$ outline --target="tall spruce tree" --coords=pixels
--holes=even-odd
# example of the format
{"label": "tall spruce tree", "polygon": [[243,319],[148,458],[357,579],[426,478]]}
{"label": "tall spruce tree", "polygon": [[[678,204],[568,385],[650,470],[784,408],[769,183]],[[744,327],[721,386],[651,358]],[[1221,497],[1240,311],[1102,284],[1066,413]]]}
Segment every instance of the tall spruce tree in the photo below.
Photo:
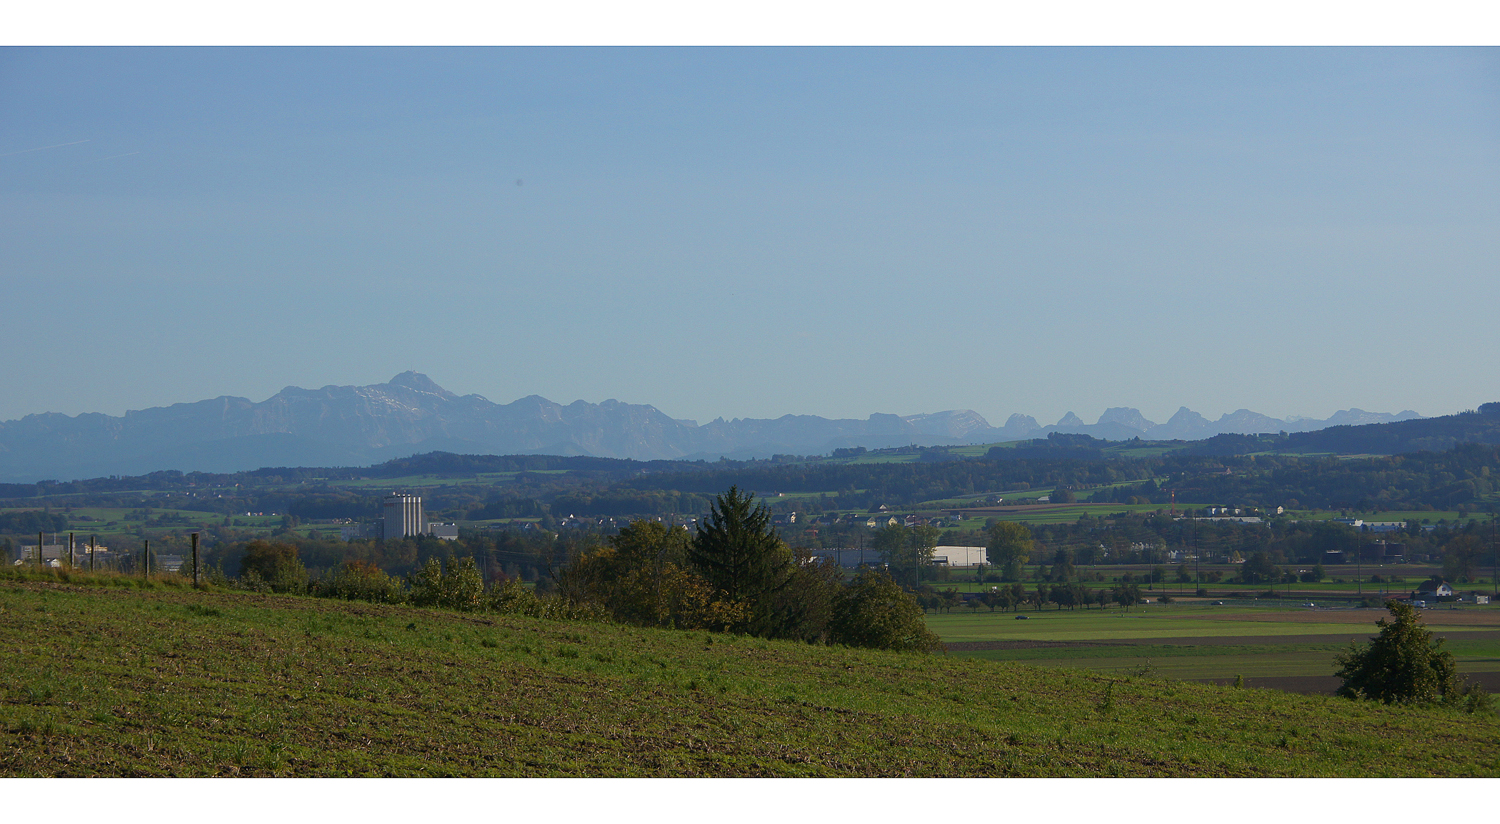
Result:
{"label": "tall spruce tree", "polygon": [[765,634],[773,622],[770,613],[772,595],[787,586],[795,571],[791,552],[772,527],[770,514],[763,505],[754,503],[752,493],[742,493],[734,485],[728,491],[717,497],[705,522],[699,526],[689,554],[689,560],[694,569],[729,601],[748,605],[748,618],[737,630],[757,634]]}

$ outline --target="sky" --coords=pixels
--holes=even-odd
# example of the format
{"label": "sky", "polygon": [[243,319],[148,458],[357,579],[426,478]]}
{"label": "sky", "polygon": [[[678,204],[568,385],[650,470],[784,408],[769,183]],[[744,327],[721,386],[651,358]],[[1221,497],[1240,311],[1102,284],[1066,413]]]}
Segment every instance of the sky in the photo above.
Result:
{"label": "sky", "polygon": [[1500,399],[1500,254],[1500,50],[1493,48],[591,48],[6,48],[0,49],[0,272],[7,308],[0,421],[40,412],[109,413],[231,395],[262,401],[284,387],[380,383],[413,368],[457,394],[650,404],[678,419],[976,411],[998,426],[1014,412],[1051,424],[1070,410],[1092,423],[1106,407],[1132,406],[1161,423],[1183,405],[1212,418],[1244,407],[1270,415],[1324,417],[1344,408],[1443,415]]}

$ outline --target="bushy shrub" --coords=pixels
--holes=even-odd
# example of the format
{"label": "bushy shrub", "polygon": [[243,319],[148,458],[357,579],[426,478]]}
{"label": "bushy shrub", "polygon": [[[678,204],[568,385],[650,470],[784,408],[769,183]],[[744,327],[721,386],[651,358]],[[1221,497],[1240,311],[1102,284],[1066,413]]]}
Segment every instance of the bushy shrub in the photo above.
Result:
{"label": "bushy shrub", "polygon": [[1472,683],[1465,683],[1462,687],[1445,696],[1444,703],[1470,714],[1492,716],[1495,712],[1493,698],[1481,685]]}
{"label": "bushy shrub", "polygon": [[486,595],[486,607],[490,610],[504,614],[526,615],[532,617],[541,617],[543,610],[541,599],[532,589],[525,586],[517,579],[511,578],[498,586],[492,588]]}
{"label": "bushy shrub", "polygon": [[407,576],[410,603],[415,606],[426,607],[438,606],[442,602],[443,576],[441,562],[435,558],[430,558],[424,565]]}
{"label": "bushy shrub", "polygon": [[448,608],[463,611],[475,611],[483,607],[484,579],[472,557],[463,557],[444,574],[444,597],[442,605]]}
{"label": "bushy shrub", "polygon": [[294,545],[256,540],[247,545],[241,561],[240,581],[242,587],[256,591],[270,591],[278,593],[301,593],[306,590],[308,579],[307,571],[299,559],[298,548]]}
{"label": "bushy shrub", "polygon": [[450,565],[450,569],[445,572],[437,559],[433,558],[409,577],[411,604],[418,606],[434,606],[463,611],[476,611],[484,605],[484,584],[482,576],[472,558],[465,557]]}
{"label": "bushy shrub", "polygon": [[358,560],[348,560],[341,567],[332,571],[318,584],[315,594],[324,597],[393,604],[406,602],[406,594],[402,581],[389,575],[373,564]]}
{"label": "bushy shrub", "polygon": [[235,582],[239,589],[247,590],[252,592],[267,593],[271,591],[270,585],[259,573],[254,570],[245,570]]}
{"label": "bushy shrub", "polygon": [[556,595],[539,595],[516,579],[508,579],[503,583],[490,589],[484,596],[485,608],[498,613],[554,620],[592,621],[597,622],[608,620],[609,616],[601,606],[593,603],[578,603]]}
{"label": "bushy shrub", "polygon": [[206,567],[203,571],[203,582],[210,587],[219,587],[226,588],[230,587],[232,583],[229,577],[225,573],[221,565],[217,564],[213,564]]}
{"label": "bushy shrub", "polygon": [[928,652],[943,649],[942,641],[926,627],[923,613],[914,596],[902,590],[888,574],[880,570],[866,569],[835,599],[828,639],[830,643],[890,650]]}

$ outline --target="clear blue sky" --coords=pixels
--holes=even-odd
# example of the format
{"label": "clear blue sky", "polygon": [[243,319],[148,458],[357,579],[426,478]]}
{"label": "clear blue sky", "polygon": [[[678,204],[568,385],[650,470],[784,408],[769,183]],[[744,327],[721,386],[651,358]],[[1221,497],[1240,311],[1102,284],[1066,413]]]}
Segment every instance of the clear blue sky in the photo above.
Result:
{"label": "clear blue sky", "polygon": [[870,415],[972,408],[999,425],[1014,411],[1051,423],[1071,409],[1091,423],[1106,406],[1135,406],[1160,423],[1183,404],[1212,418],[1235,409],[1324,417],[1341,408],[1445,414],[1500,398],[1500,49],[924,48],[703,48],[263,49],[11,48],[0,50],[0,269],[7,313],[0,420],[42,411],[108,413],[230,394],[262,400],[286,385],[371,384],[415,368],[458,394],[648,403],[677,418]]}

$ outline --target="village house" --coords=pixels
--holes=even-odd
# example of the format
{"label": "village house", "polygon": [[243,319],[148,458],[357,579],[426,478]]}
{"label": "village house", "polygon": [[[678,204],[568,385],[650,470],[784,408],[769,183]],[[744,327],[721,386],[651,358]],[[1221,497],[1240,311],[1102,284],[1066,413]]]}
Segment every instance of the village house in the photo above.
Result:
{"label": "village house", "polygon": [[1444,581],[1437,581],[1429,580],[1421,583],[1412,597],[1418,599],[1430,599],[1451,598],[1454,593],[1451,585]]}

